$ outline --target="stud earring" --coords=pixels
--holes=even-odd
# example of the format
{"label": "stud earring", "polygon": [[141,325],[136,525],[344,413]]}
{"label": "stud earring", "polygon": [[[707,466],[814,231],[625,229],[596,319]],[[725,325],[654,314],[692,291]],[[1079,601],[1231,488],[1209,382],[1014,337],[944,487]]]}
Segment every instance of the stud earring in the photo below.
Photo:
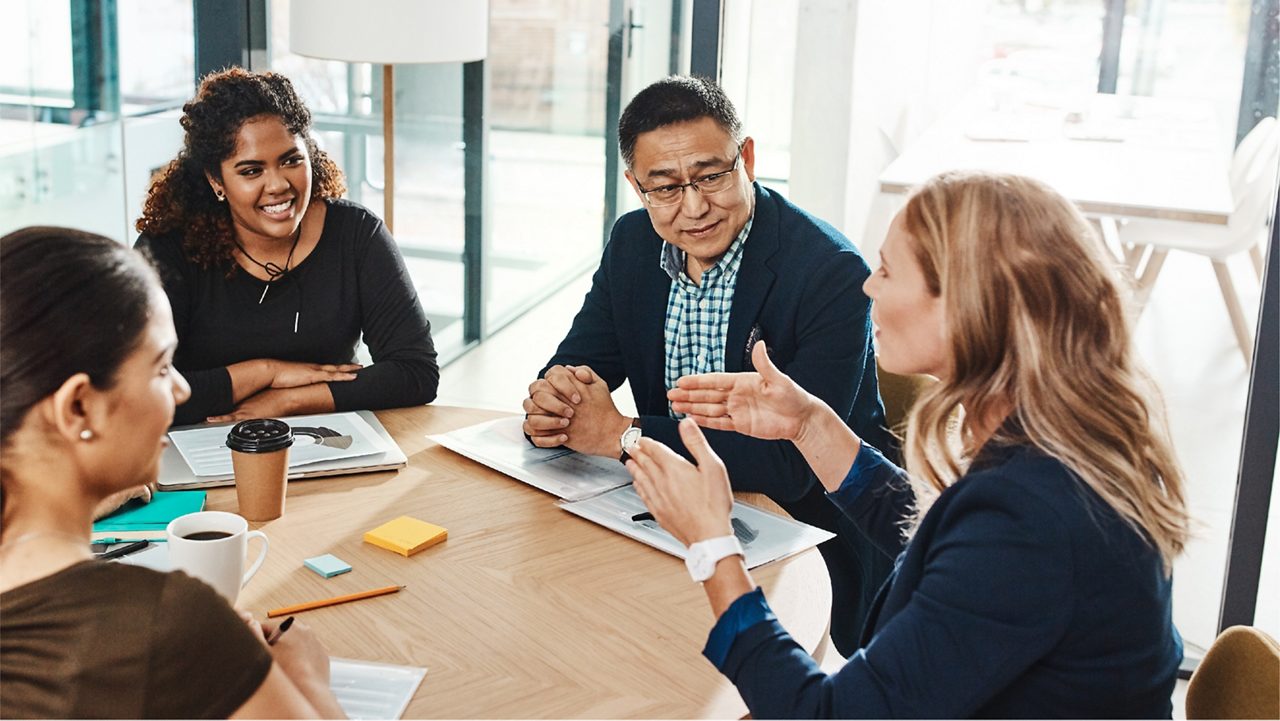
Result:
{"label": "stud earring", "polygon": [[215,189],[215,196],[219,202],[225,202],[226,198],[225,194],[221,191]]}
{"label": "stud earring", "polygon": [[86,428],[79,432],[79,436],[80,440],[85,441],[91,441],[94,437],[94,432],[90,429]]}

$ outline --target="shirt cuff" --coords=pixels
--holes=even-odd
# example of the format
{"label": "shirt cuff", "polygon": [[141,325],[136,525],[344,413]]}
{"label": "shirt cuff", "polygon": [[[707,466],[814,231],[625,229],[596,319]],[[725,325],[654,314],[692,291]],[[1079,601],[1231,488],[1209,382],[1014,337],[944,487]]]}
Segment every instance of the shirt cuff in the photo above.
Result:
{"label": "shirt cuff", "polygon": [[722,670],[735,641],[742,632],[758,624],[776,619],[765,599],[761,588],[757,588],[737,598],[721,616],[710,633],[703,654],[716,668]]}
{"label": "shirt cuff", "polygon": [[827,493],[828,498],[843,508],[850,508],[866,488],[870,485],[872,480],[883,473],[883,466],[893,466],[878,449],[863,441],[850,469],[836,491]]}

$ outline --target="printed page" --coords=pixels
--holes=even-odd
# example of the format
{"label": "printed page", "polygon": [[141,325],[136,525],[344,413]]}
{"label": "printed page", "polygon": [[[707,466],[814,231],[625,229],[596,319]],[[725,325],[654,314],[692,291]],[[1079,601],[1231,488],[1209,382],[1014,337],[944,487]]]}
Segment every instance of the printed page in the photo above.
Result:
{"label": "printed page", "polygon": [[[282,418],[294,431],[294,442],[289,451],[289,467],[293,469],[320,462],[371,455],[385,451],[387,447],[365,420],[355,413],[341,413],[290,417]],[[196,477],[224,476],[230,477],[233,472],[231,453],[225,443],[231,425],[170,432],[169,437]]]}
{"label": "printed page", "polygon": [[350,719],[400,719],[427,672],[427,668],[405,666],[338,658],[330,658],[330,687],[342,708]]}
{"label": "printed page", "polygon": [[615,459],[584,455],[567,449],[542,449],[534,447],[525,439],[522,431],[523,417],[516,416],[494,420],[443,434],[427,436],[433,441],[453,451],[516,479],[569,501],[582,500],[631,483],[631,478],[624,466]]}
{"label": "printed page", "polygon": [[[731,514],[731,522],[735,533],[744,548],[746,564],[749,569],[793,555],[834,537],[830,532],[735,501]],[[682,559],[688,554],[686,548],[653,520],[632,521],[633,517],[648,510],[632,487],[628,486],[579,502],[560,502],[560,506],[570,512]]]}

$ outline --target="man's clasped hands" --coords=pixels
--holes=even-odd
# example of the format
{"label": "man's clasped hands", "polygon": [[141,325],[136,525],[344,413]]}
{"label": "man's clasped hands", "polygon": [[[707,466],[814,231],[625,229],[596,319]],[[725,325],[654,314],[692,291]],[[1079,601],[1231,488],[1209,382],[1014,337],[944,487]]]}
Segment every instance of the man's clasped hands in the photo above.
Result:
{"label": "man's clasped hands", "polygon": [[617,457],[622,452],[618,440],[632,421],[618,411],[606,382],[589,366],[554,365],[539,379],[530,384],[523,406],[526,416],[523,429],[534,445],[544,448],[564,446],[581,453]]}

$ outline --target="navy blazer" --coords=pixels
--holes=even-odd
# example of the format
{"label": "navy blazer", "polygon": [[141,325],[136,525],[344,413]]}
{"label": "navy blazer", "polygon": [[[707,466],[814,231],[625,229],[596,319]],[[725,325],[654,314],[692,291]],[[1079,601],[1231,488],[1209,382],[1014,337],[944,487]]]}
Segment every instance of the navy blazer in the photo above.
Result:
{"label": "navy blazer", "polygon": [[[894,447],[884,424],[870,335],[869,301],[860,288],[871,272],[860,254],[842,233],[755,183],[755,209],[734,292],[725,352],[725,372],[751,371],[749,337],[763,338],[776,365],[804,388],[835,410],[860,437],[881,448]],[[665,321],[671,278],[659,267],[662,241],[644,209],[627,213],[616,222],[589,291],[569,333],[539,376],[554,364],[590,365],[614,390],[628,380],[646,435],[689,457],[668,410],[665,381]],[[800,453],[790,442],[760,440],[730,432],[706,430],[709,443],[725,463],[735,490],[764,493],[783,505],[801,498],[818,483]]]}
{"label": "navy blazer", "polygon": [[[1159,553],[1059,461],[1025,445],[988,446],[966,475],[936,498],[873,605],[860,648],[838,673],[828,677],[772,618],[751,626],[738,634],[720,668],[735,683],[755,718],[1048,717],[1168,718],[1182,647],[1171,617],[1171,579],[1165,575]],[[900,470],[881,459],[868,463],[866,446],[853,467],[878,477],[863,492],[845,493],[849,481],[830,497],[885,549],[902,547],[901,522],[913,496],[898,483]]]}

